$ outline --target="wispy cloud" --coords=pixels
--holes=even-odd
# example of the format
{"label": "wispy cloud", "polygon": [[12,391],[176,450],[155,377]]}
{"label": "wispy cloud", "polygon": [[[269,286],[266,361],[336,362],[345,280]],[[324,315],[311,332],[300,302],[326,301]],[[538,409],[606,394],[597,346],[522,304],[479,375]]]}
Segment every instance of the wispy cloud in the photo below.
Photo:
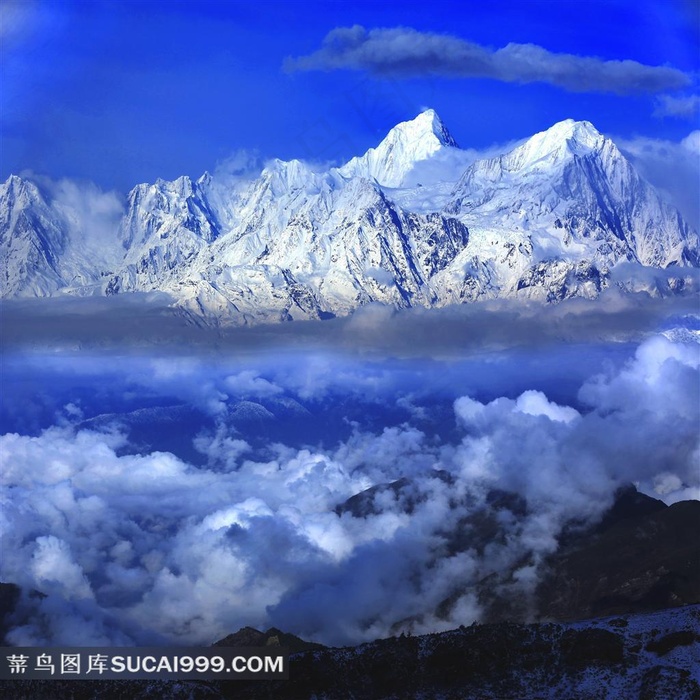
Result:
{"label": "wispy cloud", "polygon": [[286,59],[284,66],[287,71],[354,69],[367,71],[379,77],[410,77],[436,75],[459,78],[489,78],[506,82],[524,83],[543,82],[574,92],[610,92],[623,95],[649,92],[653,93],[681,88],[691,83],[689,76],[677,69],[665,66],[648,66],[632,60],[605,60],[595,57],[551,52],[539,45],[511,43],[497,50],[452,36],[423,32],[403,27],[369,30],[359,25],[334,29],[326,36],[320,49],[310,55]]}
{"label": "wispy cloud", "polygon": [[672,117],[690,119],[695,119],[700,112],[700,95],[677,96],[667,95],[660,95],[657,99],[657,105],[653,113],[656,117]]}
{"label": "wispy cloud", "polygon": [[700,152],[700,130],[695,130],[679,142],[639,136],[634,138],[615,137],[615,141],[641,174],[646,179],[660,191],[667,201],[677,207],[684,217],[696,230],[700,230]]}
{"label": "wispy cloud", "polygon": [[30,34],[39,18],[41,10],[39,3],[34,0],[8,0],[0,5],[0,34],[6,49],[6,43],[19,40]]}

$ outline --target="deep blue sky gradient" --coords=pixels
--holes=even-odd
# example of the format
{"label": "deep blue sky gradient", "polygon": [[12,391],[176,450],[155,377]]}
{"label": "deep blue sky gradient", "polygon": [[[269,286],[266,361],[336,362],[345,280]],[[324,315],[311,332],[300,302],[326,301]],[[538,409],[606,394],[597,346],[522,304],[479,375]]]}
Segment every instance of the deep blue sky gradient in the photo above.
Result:
{"label": "deep blue sky gradient", "polygon": [[625,97],[598,93],[571,93],[547,84],[520,85],[483,79],[418,78],[382,81],[356,71],[284,73],[283,59],[314,53],[328,32],[338,26],[405,27],[451,35],[497,49],[511,42],[538,44],[549,51],[670,66],[694,75],[695,84],[700,70],[700,4],[693,0],[653,1],[608,0],[492,2],[304,2],[127,2],[21,0],[8,2],[3,10],[2,78],[2,179],[26,169],[51,176],[93,180],[101,186],[125,191],[137,183],[209,171],[239,149],[256,149],[264,157],[343,161],[375,145],[395,123],[415,116],[424,106],[436,109],[461,146],[479,148],[527,136],[564,118],[589,119],[604,133],[679,140],[698,127],[697,121],[653,115],[657,95]]}

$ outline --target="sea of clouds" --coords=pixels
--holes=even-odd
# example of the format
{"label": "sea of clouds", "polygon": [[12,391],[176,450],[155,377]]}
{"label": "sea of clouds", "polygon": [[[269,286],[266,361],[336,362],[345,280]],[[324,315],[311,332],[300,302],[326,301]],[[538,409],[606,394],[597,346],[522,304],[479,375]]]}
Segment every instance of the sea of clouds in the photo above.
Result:
{"label": "sea of clouds", "polygon": [[[0,442],[2,562],[0,580],[21,586],[24,593],[7,641],[17,645],[208,644],[244,626],[276,627],[328,644],[353,643],[407,631],[421,634],[484,619],[477,584],[495,573],[504,596],[531,597],[566,522],[594,522],[611,503],[616,489],[629,483],[668,503],[700,496],[700,352],[691,330],[649,334],[640,342],[562,343],[445,357],[366,357],[330,351],[285,350],[220,355],[110,352],[7,352],[4,369],[3,432]],[[154,446],[143,438],[143,422],[184,405],[196,415],[186,436],[192,453]],[[520,495],[527,508],[494,511],[489,504],[495,488]],[[487,511],[497,520],[498,536],[480,542],[473,515]],[[379,323],[370,311],[353,322],[357,337]],[[346,502],[357,494],[377,486],[354,511]],[[288,433],[274,431],[286,421],[301,427]]]}

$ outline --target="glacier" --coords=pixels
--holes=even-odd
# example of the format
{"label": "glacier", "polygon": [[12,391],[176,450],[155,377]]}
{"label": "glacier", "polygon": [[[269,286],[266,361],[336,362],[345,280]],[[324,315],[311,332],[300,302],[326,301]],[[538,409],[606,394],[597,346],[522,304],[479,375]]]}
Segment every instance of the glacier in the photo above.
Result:
{"label": "glacier", "polygon": [[[254,175],[232,179],[217,173],[137,185],[127,196],[124,211],[109,236],[99,236],[99,245],[76,213],[30,179],[12,175],[0,188],[0,289],[3,298],[108,295],[156,291],[168,293],[174,307],[187,316],[215,324],[236,325],[345,316],[372,301],[397,308],[434,307],[500,298],[555,302],[572,297],[595,298],[609,286],[661,295],[679,292],[691,284],[700,261],[698,234],[635,169],[613,142],[587,121],[564,120],[498,156],[475,160],[462,150],[433,109],[425,112],[394,127],[378,146],[338,167],[320,169],[298,160],[273,160]],[[640,269],[652,272],[638,279],[626,272]]]}

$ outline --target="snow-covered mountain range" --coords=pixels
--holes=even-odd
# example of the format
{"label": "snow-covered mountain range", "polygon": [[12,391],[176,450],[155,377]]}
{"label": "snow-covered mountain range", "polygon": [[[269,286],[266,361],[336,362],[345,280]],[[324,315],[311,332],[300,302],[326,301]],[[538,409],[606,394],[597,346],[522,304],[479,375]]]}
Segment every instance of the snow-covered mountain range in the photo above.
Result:
{"label": "snow-covered mountain range", "polygon": [[339,167],[320,171],[300,161],[271,161],[257,176],[235,178],[206,174],[195,181],[187,177],[136,186],[128,195],[125,211],[109,236],[100,235],[98,243],[79,216],[33,181],[12,176],[0,187],[0,285],[3,298],[66,294],[107,295],[156,290],[169,293],[177,306],[195,315],[231,323],[320,318],[346,314],[371,301],[398,306],[440,306],[502,296],[554,301],[573,296],[593,297],[620,277],[610,273],[621,262],[656,268],[699,266],[698,234],[639,174],[613,143],[587,122],[563,121],[500,156],[470,162],[432,109],[411,120],[397,125],[377,147]]}

